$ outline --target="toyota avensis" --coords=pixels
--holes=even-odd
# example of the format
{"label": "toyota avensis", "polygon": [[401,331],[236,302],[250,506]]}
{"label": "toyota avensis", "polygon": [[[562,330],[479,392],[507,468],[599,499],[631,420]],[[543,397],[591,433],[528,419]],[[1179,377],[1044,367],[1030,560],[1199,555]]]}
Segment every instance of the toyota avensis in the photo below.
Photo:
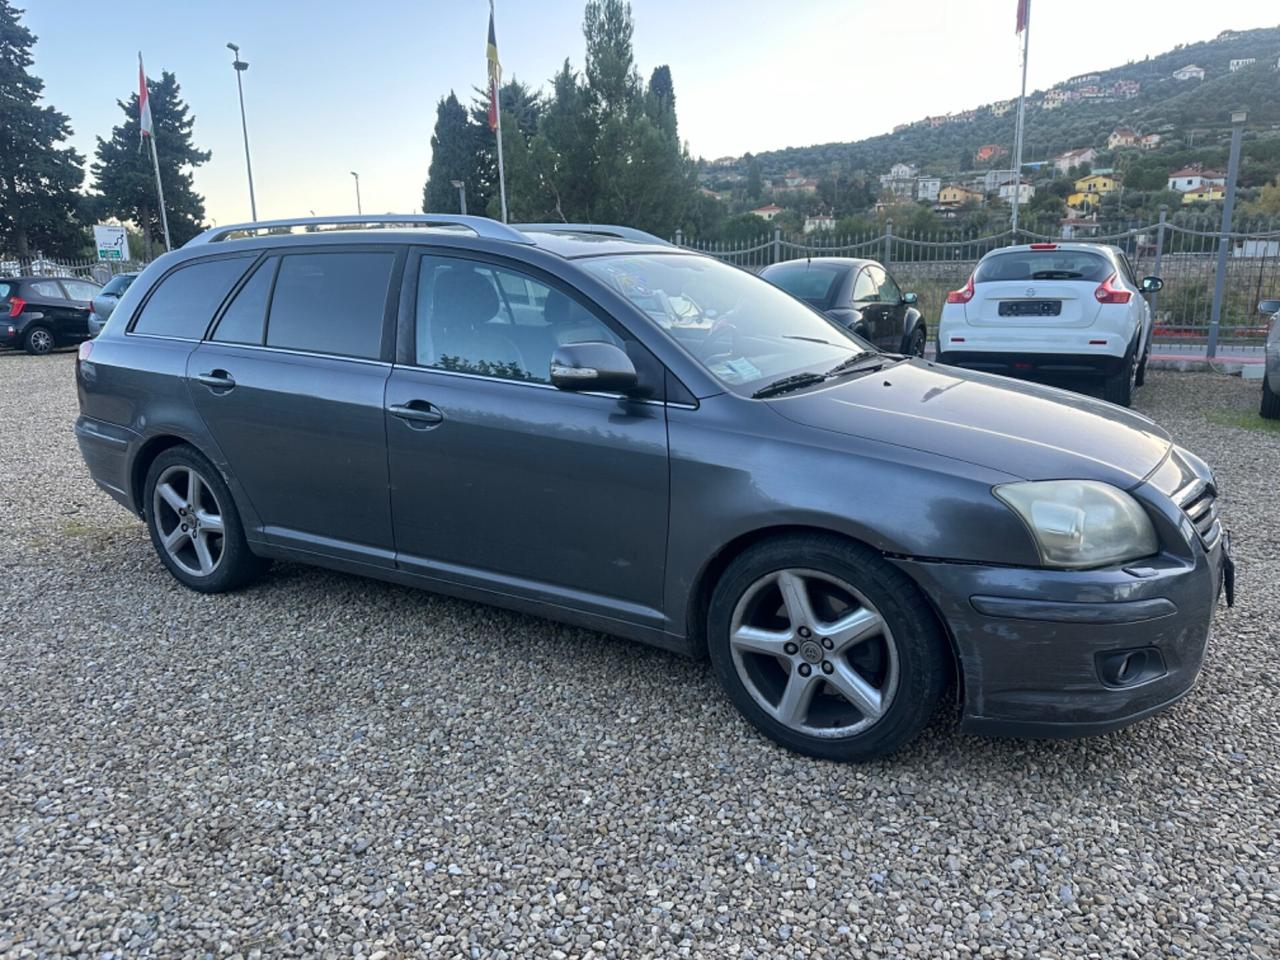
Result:
{"label": "toyota avensis", "polygon": [[992,734],[1077,735],[1110,730],[1170,706],[1194,685],[1220,589],[1231,599],[1232,569],[1210,469],[1149,420],[1109,404],[1027,383],[878,351],[791,295],[743,271],[626,228],[505,225],[480,218],[429,216],[271,222],[215,229],[153,263],[123,296],[100,336],[79,350],[77,439],[95,482],[145,520],[160,561],[188,588],[213,593],[247,585],[273,557],[316,564],[507,607],[709,658],[730,700],[762,732],[792,749],[825,758],[860,759],[889,752],[916,736],[954,681],[968,729]]}

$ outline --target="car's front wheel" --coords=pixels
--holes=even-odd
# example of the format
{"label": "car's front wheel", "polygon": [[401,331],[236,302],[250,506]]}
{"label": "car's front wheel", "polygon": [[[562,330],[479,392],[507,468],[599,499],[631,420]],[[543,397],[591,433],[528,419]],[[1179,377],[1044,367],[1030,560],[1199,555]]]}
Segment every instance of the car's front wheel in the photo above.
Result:
{"label": "car's front wheel", "polygon": [[925,353],[927,338],[927,332],[923,326],[918,326],[914,331],[911,336],[908,348],[908,356],[924,357]]}
{"label": "car's front wheel", "polygon": [[1280,419],[1280,394],[1271,389],[1268,375],[1264,374],[1262,390],[1262,398],[1260,406],[1260,416],[1267,419]]}
{"label": "car's front wheel", "polygon": [[915,738],[934,712],[946,684],[950,662],[946,641],[928,606],[912,581],[871,550],[830,535],[786,537],[756,545],[733,561],[721,577],[712,598],[708,620],[710,656],[720,681],[735,706],[758,728],[776,742],[801,753],[832,760],[861,761],[890,753]]}
{"label": "car's front wheel", "polygon": [[191,446],[177,446],[162,452],[150,466],[144,487],[146,519],[153,544],[161,560],[177,580],[194,590],[211,593],[233,590],[245,585],[261,574],[268,562],[250,552],[229,488],[214,466]]}

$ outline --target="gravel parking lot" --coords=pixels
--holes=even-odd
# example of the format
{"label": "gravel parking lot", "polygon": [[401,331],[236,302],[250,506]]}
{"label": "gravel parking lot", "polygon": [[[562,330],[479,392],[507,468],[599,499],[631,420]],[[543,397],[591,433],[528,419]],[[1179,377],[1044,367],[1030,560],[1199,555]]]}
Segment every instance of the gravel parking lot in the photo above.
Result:
{"label": "gravel parking lot", "polygon": [[91,485],[74,444],[73,355],[0,355],[0,956],[669,957],[1275,957],[1280,955],[1280,495],[1280,433],[1256,428],[1257,383],[1205,374],[1153,373],[1138,404],[1217,468],[1240,569],[1238,606],[1220,610],[1200,686],[1167,715],[1089,742],[988,741],[960,735],[947,713],[905,754],[870,766],[842,766],[791,756],[755,735],[720,696],[707,665],[560,625],[342,575],[278,563],[264,583],[240,594],[209,598],[179,588],[154,557],[142,524]]}

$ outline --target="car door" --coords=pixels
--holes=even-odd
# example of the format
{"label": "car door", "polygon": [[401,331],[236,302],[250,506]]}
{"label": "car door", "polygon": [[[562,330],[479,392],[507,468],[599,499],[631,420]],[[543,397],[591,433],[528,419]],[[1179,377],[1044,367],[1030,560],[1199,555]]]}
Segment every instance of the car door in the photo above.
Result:
{"label": "car door", "polygon": [[1135,330],[1139,331],[1136,355],[1140,357],[1151,335],[1152,318],[1148,296],[1143,290],[1125,254],[1118,252],[1117,257],[1121,267],[1121,275],[1126,284],[1133,292],[1129,302],[1132,320]]}
{"label": "car door", "polygon": [[64,292],[67,311],[65,319],[63,336],[67,339],[83,339],[89,337],[88,316],[92,300],[101,289],[96,285],[83,280],[65,279],[59,282]]}
{"label": "car door", "polygon": [[187,366],[190,396],[261,522],[264,535],[272,544],[385,568],[394,564],[383,409],[403,249],[388,244],[272,252],[260,260],[222,310],[207,339],[190,355]]}
{"label": "car door", "polygon": [[878,298],[883,307],[884,327],[882,342],[877,344],[884,350],[897,353],[904,349],[904,336],[906,315],[909,305],[903,301],[901,289],[887,270],[877,265],[870,268],[878,283]]}
{"label": "car door", "polygon": [[[397,559],[406,570],[483,589],[660,627],[669,499],[665,405],[615,396],[562,392],[549,383],[549,361],[556,344],[606,339],[625,347],[644,376],[661,385],[663,369],[641,346],[561,283],[520,265],[425,252],[407,266],[403,302],[413,316],[401,322],[402,339],[388,386],[386,429]],[[504,293],[522,290],[524,303],[510,303]]]}
{"label": "car door", "polygon": [[29,303],[25,311],[29,314],[40,314],[33,321],[49,328],[59,342],[65,338],[64,330],[73,326],[71,314],[72,307],[58,281],[51,278],[26,281],[24,297]]}
{"label": "car door", "polygon": [[900,336],[895,343],[892,335],[898,302],[889,303],[881,299],[888,279],[884,269],[877,264],[869,264],[863,268],[854,285],[854,305],[862,314],[867,338],[879,349],[892,351],[900,348]]}

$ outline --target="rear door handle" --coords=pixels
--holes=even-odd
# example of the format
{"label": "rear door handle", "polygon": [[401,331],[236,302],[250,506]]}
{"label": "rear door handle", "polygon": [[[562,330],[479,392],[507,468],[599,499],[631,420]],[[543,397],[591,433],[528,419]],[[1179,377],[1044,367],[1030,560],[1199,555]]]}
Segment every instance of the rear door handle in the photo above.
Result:
{"label": "rear door handle", "polygon": [[235,380],[225,370],[215,370],[210,372],[197,375],[194,379],[201,384],[216,390],[231,390],[236,384]]}
{"label": "rear door handle", "polygon": [[389,413],[398,418],[411,422],[429,425],[438,424],[444,420],[444,416],[441,411],[425,401],[412,401],[408,404],[398,404],[390,405],[387,409]]}

